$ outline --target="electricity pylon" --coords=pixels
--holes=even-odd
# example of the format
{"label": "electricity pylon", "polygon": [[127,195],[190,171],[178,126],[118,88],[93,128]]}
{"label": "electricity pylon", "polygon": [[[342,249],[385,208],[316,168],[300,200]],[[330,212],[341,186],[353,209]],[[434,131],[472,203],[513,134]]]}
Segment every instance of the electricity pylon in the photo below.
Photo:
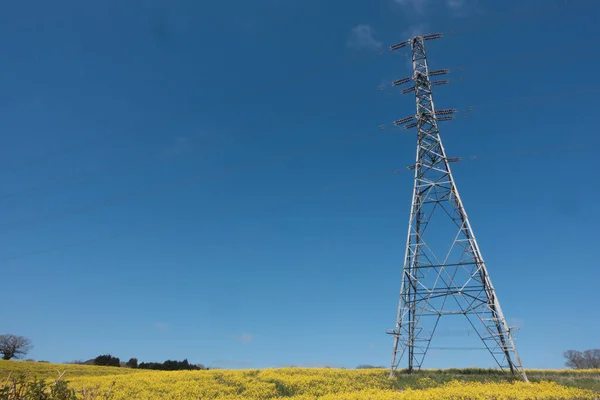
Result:
{"label": "electricity pylon", "polygon": [[431,77],[448,74],[448,70],[429,71],[424,44],[425,41],[441,38],[441,33],[414,37],[390,47],[392,51],[408,46],[412,49],[413,76],[394,81],[394,86],[415,82],[412,86],[403,89],[402,93],[416,92],[416,114],[396,121],[396,125],[409,129],[417,127],[417,148],[415,165],[408,167],[414,170],[414,185],[399,303],[395,330],[387,331],[394,336],[391,372],[392,377],[403,356],[408,353],[408,374],[421,368],[441,316],[464,315],[500,368],[521,376],[523,380],[527,381],[510,329],[506,321],[451,172],[450,163],[460,159],[447,157],[440,136],[437,122],[454,119],[455,109],[435,110],[432,95],[432,87],[449,82],[445,80],[431,81]]}

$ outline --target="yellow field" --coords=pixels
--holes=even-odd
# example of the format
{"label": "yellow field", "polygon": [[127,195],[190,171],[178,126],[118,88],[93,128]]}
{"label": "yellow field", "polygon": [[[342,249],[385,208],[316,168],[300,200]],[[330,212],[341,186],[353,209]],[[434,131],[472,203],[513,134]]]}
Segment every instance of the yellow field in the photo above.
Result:
{"label": "yellow field", "polygon": [[351,370],[320,368],[293,368],[237,371],[229,370],[189,371],[148,371],[117,368],[1,361],[0,366],[0,378],[6,377],[8,373],[29,372],[42,376],[55,377],[58,371],[67,371],[65,376],[73,388],[79,389],[99,386],[104,392],[113,384],[111,399],[119,400],[130,399],[223,399],[241,399],[338,400],[447,399],[476,400],[491,399],[497,400],[554,399],[598,399],[591,390],[564,387],[552,382],[531,383],[487,382],[469,382],[453,381],[440,383],[428,377],[416,379],[405,390],[399,390],[397,382],[388,378],[388,371],[381,369]]}
{"label": "yellow field", "polygon": [[35,362],[15,361],[10,361],[0,360],[0,379],[7,377],[9,373],[18,373],[29,374],[41,378],[56,378],[60,372],[66,371],[65,375],[69,377],[82,376],[93,376],[112,375],[134,373],[139,371],[134,369],[114,367],[108,367],[70,364],[56,364]]}

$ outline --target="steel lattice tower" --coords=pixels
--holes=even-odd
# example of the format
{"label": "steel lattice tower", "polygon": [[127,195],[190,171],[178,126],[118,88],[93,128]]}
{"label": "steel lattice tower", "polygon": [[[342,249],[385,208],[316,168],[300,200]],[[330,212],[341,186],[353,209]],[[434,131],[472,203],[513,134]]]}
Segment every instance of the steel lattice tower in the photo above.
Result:
{"label": "steel lattice tower", "polygon": [[416,92],[416,114],[396,121],[396,125],[417,129],[417,142],[416,163],[409,168],[414,169],[414,185],[399,303],[395,330],[387,331],[394,336],[391,370],[392,376],[406,352],[408,357],[408,373],[420,369],[441,317],[451,315],[464,315],[500,368],[520,375],[522,379],[527,380],[509,328],[505,319],[451,172],[450,163],[459,159],[447,158],[440,136],[437,122],[454,119],[455,109],[435,110],[431,87],[449,82],[444,80],[431,81],[430,77],[447,74],[448,70],[429,71],[424,44],[427,40],[441,38],[441,33],[414,37],[404,42],[391,46],[391,51],[411,45],[412,53],[413,76],[394,81],[394,87],[414,81],[414,86],[403,89],[402,93]]}

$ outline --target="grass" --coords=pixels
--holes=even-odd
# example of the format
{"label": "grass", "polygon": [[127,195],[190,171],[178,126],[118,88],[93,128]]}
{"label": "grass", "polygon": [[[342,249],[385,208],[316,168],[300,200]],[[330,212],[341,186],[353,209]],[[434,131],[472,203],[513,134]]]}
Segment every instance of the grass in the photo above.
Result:
{"label": "grass", "polygon": [[[456,380],[468,382],[510,382],[518,379],[500,371],[492,369],[482,369],[476,368],[458,369],[453,368],[449,369],[432,369],[422,370],[411,375],[408,375],[402,371],[397,372],[398,379],[397,384],[399,389],[404,389],[408,387],[414,387],[418,379],[427,377],[439,384],[441,384]],[[529,381],[534,382],[551,381],[565,386],[591,390],[600,394],[600,370],[586,370],[582,371],[566,370],[533,370],[526,370]]]}

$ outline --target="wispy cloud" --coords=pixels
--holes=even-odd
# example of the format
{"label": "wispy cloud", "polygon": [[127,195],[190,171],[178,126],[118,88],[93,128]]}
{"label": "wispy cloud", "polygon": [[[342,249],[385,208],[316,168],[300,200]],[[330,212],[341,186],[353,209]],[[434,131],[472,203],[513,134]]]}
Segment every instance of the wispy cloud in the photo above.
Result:
{"label": "wispy cloud", "polygon": [[350,36],[347,42],[347,46],[353,48],[357,49],[370,50],[378,50],[382,48],[382,43],[374,38],[373,32],[370,26],[365,24],[361,24],[352,29]]}
{"label": "wispy cloud", "polygon": [[252,334],[246,333],[242,333],[244,334],[239,335],[236,337],[237,341],[241,342],[242,343],[249,343],[255,340]]}
{"label": "wispy cloud", "polygon": [[446,4],[452,13],[457,17],[464,17],[468,15],[473,9],[475,5],[473,1],[465,0],[446,0]]}
{"label": "wispy cloud", "polygon": [[446,3],[449,8],[455,10],[460,9],[464,7],[466,2],[465,0],[446,0]]}
{"label": "wispy cloud", "polygon": [[415,24],[410,26],[402,33],[402,37],[407,38],[408,38],[420,35],[427,33],[428,25],[427,23],[418,23],[420,24]]}

